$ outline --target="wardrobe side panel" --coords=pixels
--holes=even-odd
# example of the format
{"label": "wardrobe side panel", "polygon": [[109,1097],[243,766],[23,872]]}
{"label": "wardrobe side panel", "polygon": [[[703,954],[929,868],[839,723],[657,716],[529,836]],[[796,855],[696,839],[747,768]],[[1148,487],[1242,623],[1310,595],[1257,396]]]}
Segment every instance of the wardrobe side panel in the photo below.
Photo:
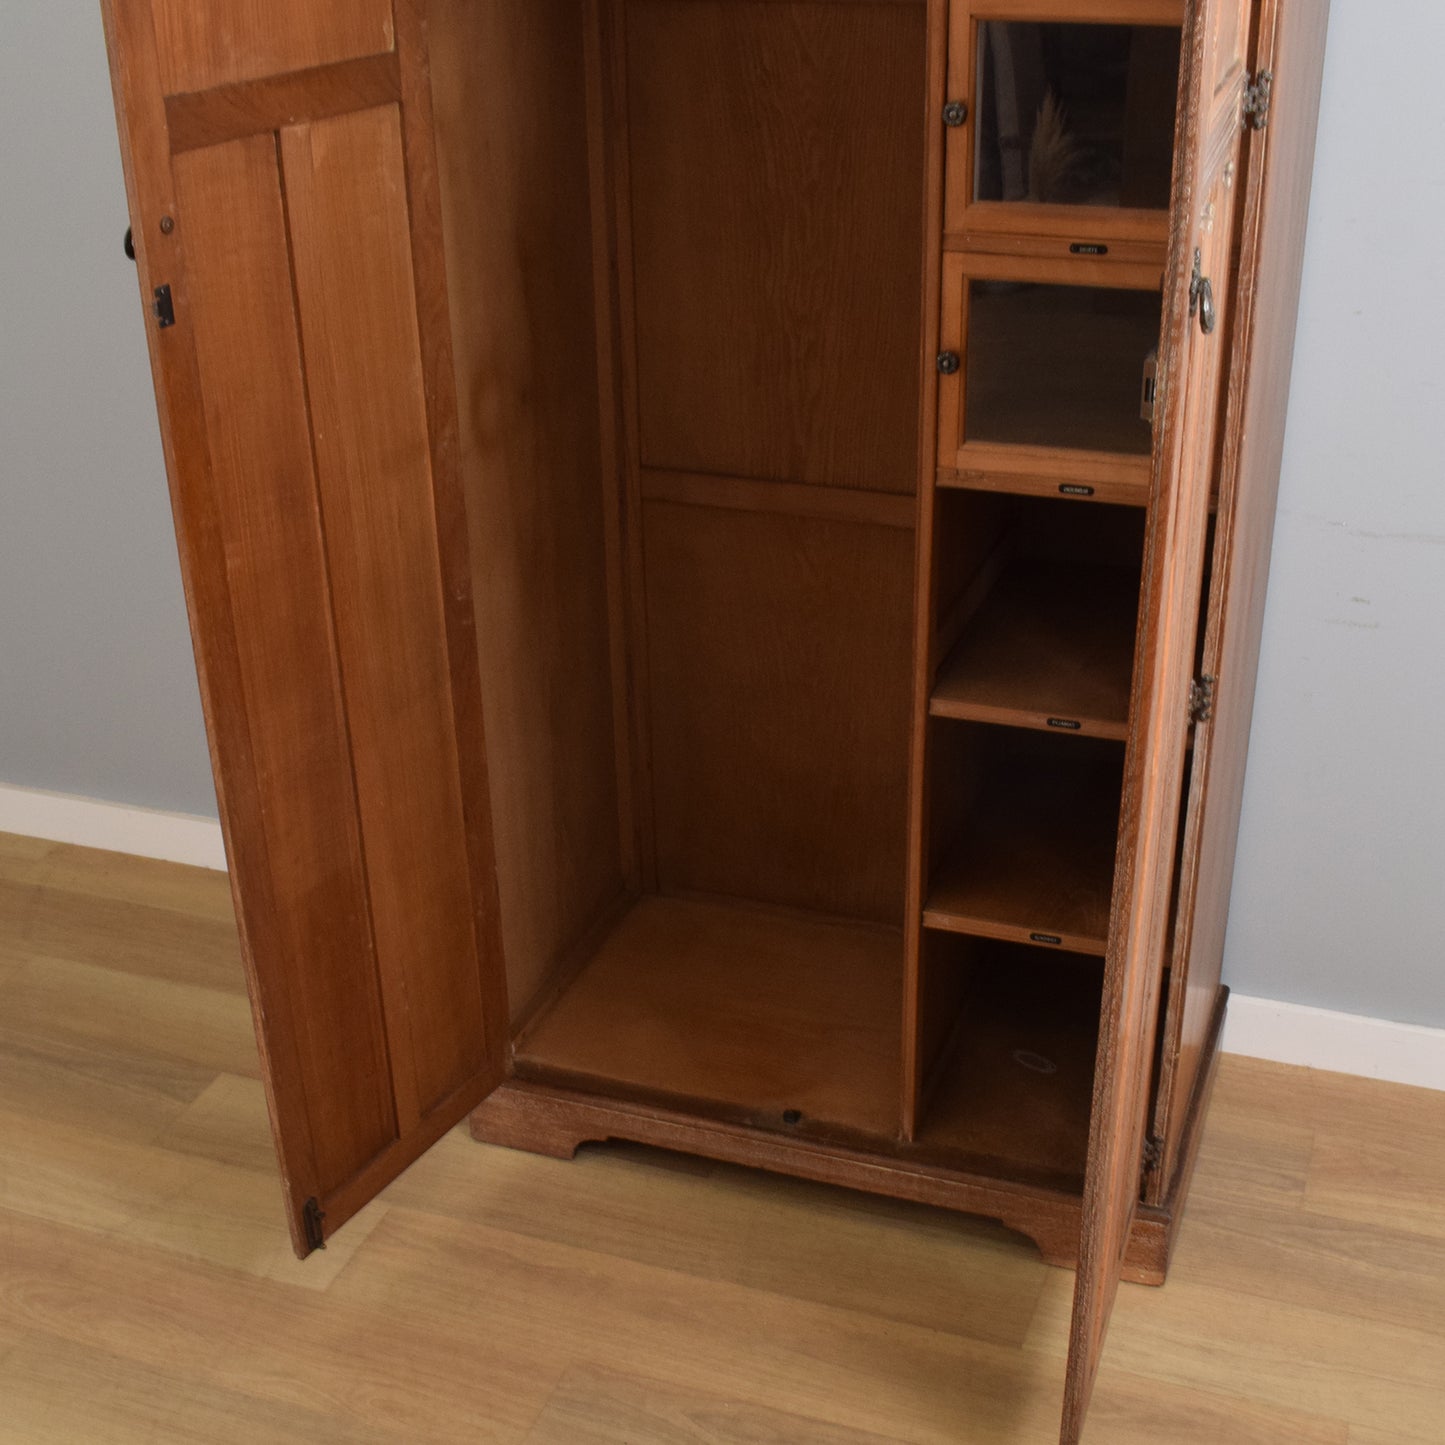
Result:
{"label": "wardrobe side panel", "polygon": [[1230,516],[1216,559],[1213,606],[1203,671],[1217,678],[1203,794],[1193,916],[1183,997],[1174,1018],[1172,1077],[1166,1077],[1159,1124],[1166,1148],[1157,1188],[1166,1189],[1183,1147],[1189,1101],[1207,1042],[1219,987],[1260,648],[1296,327],[1328,17],[1328,0],[1265,0],[1257,65],[1274,74],[1268,128],[1251,134],[1251,150],[1263,145],[1263,179],[1254,238],[1246,237],[1238,287],[1250,318],[1235,357],[1226,434],[1223,479]]}
{"label": "wardrobe side panel", "polygon": [[513,1017],[526,1008],[560,963],[623,890],[626,868],[621,831],[606,541],[607,467],[599,406],[598,320],[595,302],[585,25],[588,7],[573,0],[436,0],[431,9],[432,72],[460,414],[461,465],[466,495],[505,953]]}

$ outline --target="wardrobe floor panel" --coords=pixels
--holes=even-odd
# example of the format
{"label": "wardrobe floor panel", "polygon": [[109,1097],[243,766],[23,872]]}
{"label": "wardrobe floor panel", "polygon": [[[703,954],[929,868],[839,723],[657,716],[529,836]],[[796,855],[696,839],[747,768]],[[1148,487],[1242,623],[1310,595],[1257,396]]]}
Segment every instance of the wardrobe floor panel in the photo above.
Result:
{"label": "wardrobe floor panel", "polygon": [[903,943],[900,933],[882,927],[822,921],[747,903],[647,896],[636,902],[550,1009],[522,1033],[515,1046],[514,1069],[519,1076],[684,1102],[714,1115],[807,1136],[860,1135],[892,1141],[898,1133],[900,1010]]}

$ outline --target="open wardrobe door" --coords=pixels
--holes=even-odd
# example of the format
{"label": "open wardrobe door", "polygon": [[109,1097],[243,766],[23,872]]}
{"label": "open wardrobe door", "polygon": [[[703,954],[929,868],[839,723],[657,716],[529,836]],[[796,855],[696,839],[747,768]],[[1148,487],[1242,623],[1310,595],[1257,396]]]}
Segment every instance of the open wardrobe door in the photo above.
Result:
{"label": "open wardrobe door", "polygon": [[455,397],[421,8],[404,0],[103,0],[131,213],[190,617],[249,985],[294,1242],[301,1255],[314,1248],[483,1098],[502,1074],[506,1016],[464,516],[456,469]]}
{"label": "open wardrobe door", "polygon": [[1160,416],[1155,433],[1138,645],[1083,1206],[1083,1230],[1070,1343],[1062,1434],[1063,1445],[1079,1442],[1138,1203],[1189,731],[1199,713],[1193,688],[1201,589],[1227,337],[1235,211],[1251,26],[1251,0],[1192,0],[1186,23],[1173,186],[1172,216],[1159,373]]}

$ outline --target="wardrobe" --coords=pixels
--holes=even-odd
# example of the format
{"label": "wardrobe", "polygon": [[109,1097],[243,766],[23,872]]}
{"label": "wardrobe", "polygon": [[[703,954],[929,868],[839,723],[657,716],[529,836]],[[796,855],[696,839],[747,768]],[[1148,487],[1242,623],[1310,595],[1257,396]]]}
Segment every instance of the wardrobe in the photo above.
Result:
{"label": "wardrobe", "polygon": [[568,1157],[583,1141],[632,1140],[993,1217],[1078,1274],[1062,1440],[1078,1441],[1118,1282],[1162,1283],[1187,1194],[1226,1009],[1220,973],[1292,352],[1326,18],[1324,0],[104,0],[132,224],[183,571],[246,967],[294,1243],[306,1255],[459,1121],[482,1140]]}

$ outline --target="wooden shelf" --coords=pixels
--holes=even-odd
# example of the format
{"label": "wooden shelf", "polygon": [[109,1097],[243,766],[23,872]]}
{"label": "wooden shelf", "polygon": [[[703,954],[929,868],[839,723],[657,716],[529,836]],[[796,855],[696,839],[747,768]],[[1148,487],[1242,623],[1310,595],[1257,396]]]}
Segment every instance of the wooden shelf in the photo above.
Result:
{"label": "wooden shelf", "polygon": [[960,838],[936,871],[923,913],[926,928],[1098,955],[1106,952],[1121,787],[1122,751],[1116,761],[1078,743],[1079,757],[1067,756],[1076,749],[1061,741],[1052,751],[1064,754],[1052,758],[1012,759],[994,771],[968,812]]}
{"label": "wooden shelf", "polygon": [[1122,464],[1110,468],[1107,476],[1094,474],[1099,468],[1087,472],[1081,467],[1065,465],[1052,474],[1044,470],[1024,471],[991,466],[974,468],[940,467],[935,476],[940,489],[966,490],[1141,507],[1147,507],[1150,498],[1151,476],[1148,468]]}
{"label": "wooden shelf", "polygon": [[521,1077],[679,1105],[725,1119],[806,1137],[861,1136],[892,1141],[898,1133],[903,942],[900,932],[870,925],[835,923],[740,902],[708,902],[649,896],[634,904],[555,1003],[523,1033],[514,1046],[514,1071]]}
{"label": "wooden shelf", "polygon": [[950,1044],[934,1074],[915,1146],[917,1153],[958,1167],[1055,1188],[1081,1190],[1085,1166],[1101,998],[1101,973],[1093,960],[1054,958],[1012,944],[982,942],[969,962],[970,978]]}
{"label": "wooden shelf", "polygon": [[1010,563],[964,630],[940,670],[930,704],[931,715],[1122,740],[1127,736],[1140,574],[1129,568],[1026,560]]}

